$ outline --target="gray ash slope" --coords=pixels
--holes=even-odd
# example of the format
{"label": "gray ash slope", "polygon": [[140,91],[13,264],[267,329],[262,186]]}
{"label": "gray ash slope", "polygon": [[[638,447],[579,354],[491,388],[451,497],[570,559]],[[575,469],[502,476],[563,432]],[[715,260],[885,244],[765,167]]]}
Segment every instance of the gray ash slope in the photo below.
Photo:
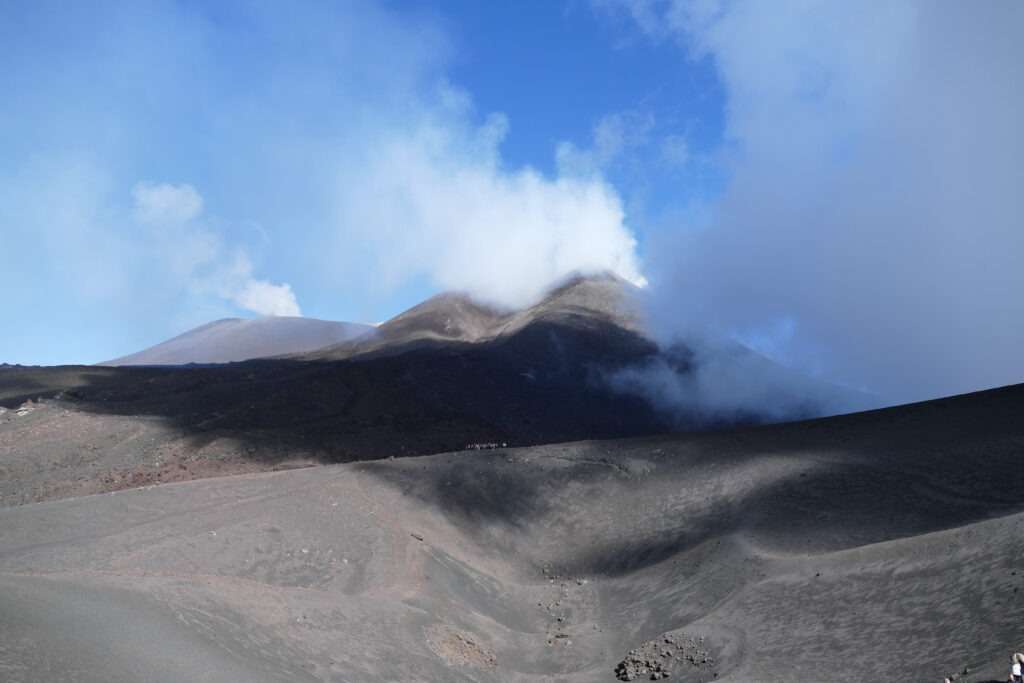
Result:
{"label": "gray ash slope", "polygon": [[371,325],[320,320],[312,318],[277,316],[252,319],[227,318],[206,324],[136,353],[101,363],[108,366],[149,365],[182,365],[192,363],[225,363],[281,355],[307,352],[353,339],[374,330]]}
{"label": "gray ash slope", "polygon": [[1002,680],[1009,653],[1024,645],[1019,606],[1024,586],[1024,389],[1023,385],[937,401],[821,420],[721,432],[447,454],[207,480],[0,509],[0,673],[10,683],[25,681],[608,681],[653,662],[677,681],[931,681],[967,667],[966,681]]}

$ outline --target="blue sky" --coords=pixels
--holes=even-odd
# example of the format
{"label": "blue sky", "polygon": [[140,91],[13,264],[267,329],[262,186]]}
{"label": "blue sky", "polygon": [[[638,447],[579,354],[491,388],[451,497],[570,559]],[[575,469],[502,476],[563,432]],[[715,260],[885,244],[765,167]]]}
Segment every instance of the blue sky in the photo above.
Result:
{"label": "blue sky", "polygon": [[570,0],[566,2],[167,2],[5,3],[0,10],[0,315],[0,361],[27,363],[93,362],[128,353],[220,316],[296,313],[330,319],[380,321],[439,290],[460,288],[499,305],[524,305],[569,271],[610,269],[648,287],[655,324],[663,335],[715,334],[734,337],[805,371],[904,400],[1024,380],[1017,342],[1024,341],[1021,203],[1021,5],[993,0],[970,7],[952,2],[869,3]]}
{"label": "blue sky", "polygon": [[[221,261],[244,249],[256,280],[289,285],[302,314],[335,319],[381,320],[445,287],[429,271],[391,276],[378,286],[374,254],[353,264],[345,243],[349,226],[335,215],[329,199],[336,176],[358,167],[362,135],[412,134],[427,119],[465,139],[495,114],[504,117],[508,130],[498,148],[500,174],[530,167],[545,179],[557,176],[556,148],[569,142],[584,151],[592,145],[594,128],[608,117],[625,116],[623,128],[612,132],[621,167],[600,169],[609,182],[621,180],[623,201],[637,214],[660,211],[664,193],[692,192],[684,163],[660,163],[662,141],[676,139],[677,152],[690,157],[714,149],[721,134],[722,99],[710,60],[684,61],[674,45],[646,41],[618,18],[584,3],[305,3],[287,11],[266,3],[154,3],[67,6],[32,3],[5,6],[4,38],[8,56],[3,85],[14,97],[6,113],[3,174],[24,184],[53,183],[77,203],[63,212],[63,220],[109,224],[65,229],[91,244],[43,245],[39,226],[26,225],[26,211],[5,216],[3,247],[8,256],[36,252],[31,272],[18,257],[5,271],[8,288],[27,275],[38,285],[21,292],[19,338],[4,340],[3,357],[12,361],[45,363],[100,360],[154,342],[212,316],[258,314],[180,277],[150,280],[151,273],[125,274],[136,265],[104,253],[103,240],[130,240],[138,225],[121,225],[109,213],[133,213],[133,188],[139,183],[192,188],[201,198],[202,234],[183,241],[222,240]],[[112,269],[124,280],[92,296],[76,296],[75,278],[110,278]],[[465,100],[459,112],[437,112],[440,87]],[[70,348],[54,331],[74,327],[81,336]],[[82,273],[70,274],[59,267],[59,259],[82,260]],[[110,263],[93,271],[90,257]],[[630,234],[642,242],[643,230],[629,227]],[[153,254],[123,257],[150,260]],[[322,244],[325,231],[335,244]]]}
{"label": "blue sky", "polygon": [[447,24],[458,48],[449,73],[451,78],[471,92],[481,111],[502,111],[514,122],[506,144],[505,159],[511,165],[533,165],[548,173],[555,172],[553,148],[565,139],[581,145],[588,144],[592,126],[603,117],[617,112],[632,111],[655,117],[659,133],[687,135],[693,143],[701,142],[705,152],[718,144],[721,136],[723,99],[712,60],[684,61],[675,43],[647,41],[629,26],[583,2],[510,4],[469,2],[440,2],[433,5],[440,16],[448,9],[458,17]]}

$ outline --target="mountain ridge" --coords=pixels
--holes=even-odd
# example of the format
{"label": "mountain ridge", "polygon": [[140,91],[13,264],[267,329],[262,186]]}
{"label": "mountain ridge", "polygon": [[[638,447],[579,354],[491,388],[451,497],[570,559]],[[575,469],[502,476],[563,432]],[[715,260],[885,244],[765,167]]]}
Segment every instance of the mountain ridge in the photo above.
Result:
{"label": "mountain ridge", "polygon": [[147,365],[184,365],[192,363],[226,363],[309,351],[365,334],[373,329],[371,325],[289,316],[273,316],[258,318],[223,318],[204,324],[138,352],[97,364],[104,366]]}
{"label": "mountain ridge", "polygon": [[593,275],[573,275],[552,287],[540,301],[521,309],[502,309],[479,301],[469,294],[461,292],[445,292],[435,295],[382,323],[362,337],[303,354],[292,354],[292,358],[310,360],[339,360],[369,354],[394,353],[434,343],[478,344],[509,337],[535,322],[570,322],[573,316],[589,316],[604,320],[635,333],[643,335],[639,309],[628,300],[638,289],[609,272]]}

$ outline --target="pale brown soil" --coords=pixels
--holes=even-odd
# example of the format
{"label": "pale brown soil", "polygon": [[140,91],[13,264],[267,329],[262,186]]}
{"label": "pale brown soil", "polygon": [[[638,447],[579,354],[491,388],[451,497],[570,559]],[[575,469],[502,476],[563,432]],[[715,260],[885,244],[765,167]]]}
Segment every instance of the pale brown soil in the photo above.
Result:
{"label": "pale brown soil", "polygon": [[0,506],[16,505],[210,477],[311,466],[318,463],[315,459],[294,453],[261,460],[259,446],[226,436],[199,440],[155,417],[107,415],[84,412],[72,401],[45,399],[21,404],[22,410],[8,410],[0,415]]}
{"label": "pale brown soil", "polygon": [[431,624],[426,630],[426,640],[428,645],[433,652],[450,666],[458,667],[463,666],[492,668],[497,666],[497,660],[492,651],[480,643],[471,635],[466,634],[444,624]]}

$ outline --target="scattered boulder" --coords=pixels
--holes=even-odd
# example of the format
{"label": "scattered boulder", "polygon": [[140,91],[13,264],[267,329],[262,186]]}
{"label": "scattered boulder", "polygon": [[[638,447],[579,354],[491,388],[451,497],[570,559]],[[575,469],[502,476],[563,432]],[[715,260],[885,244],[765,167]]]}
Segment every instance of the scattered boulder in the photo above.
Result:
{"label": "scattered boulder", "polygon": [[707,673],[710,678],[717,677],[715,660],[705,645],[704,637],[685,636],[668,633],[629,651],[628,655],[615,667],[615,676],[622,681],[630,681],[646,678],[650,680],[660,680],[670,678],[674,673],[689,672]]}
{"label": "scattered boulder", "polygon": [[475,443],[467,444],[464,450],[489,450],[507,448],[509,444],[506,442],[486,442],[482,443]]}

